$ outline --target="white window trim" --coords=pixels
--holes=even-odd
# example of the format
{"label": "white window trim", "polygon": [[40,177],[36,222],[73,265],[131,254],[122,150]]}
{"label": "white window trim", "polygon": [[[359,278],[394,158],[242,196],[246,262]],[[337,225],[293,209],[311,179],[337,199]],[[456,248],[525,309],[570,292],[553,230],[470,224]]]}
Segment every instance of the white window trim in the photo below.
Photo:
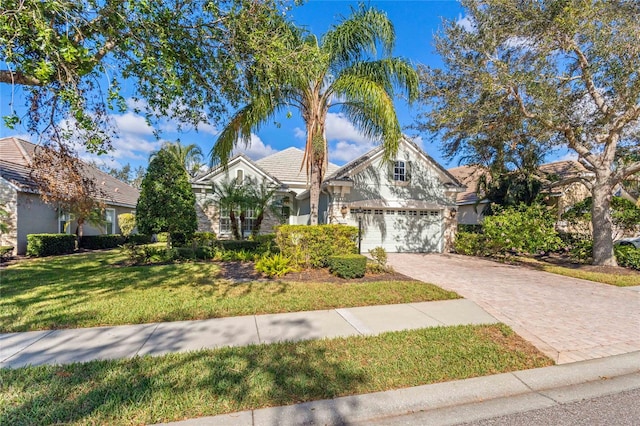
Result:
{"label": "white window trim", "polygon": [[[109,235],[114,234],[116,233],[117,227],[117,221],[116,210],[113,208],[106,208],[105,211],[105,234]],[[108,212],[112,212],[112,214],[113,222],[108,222],[107,219],[109,217]],[[109,231],[108,226],[110,223],[112,228],[111,231],[113,232],[107,232]]]}

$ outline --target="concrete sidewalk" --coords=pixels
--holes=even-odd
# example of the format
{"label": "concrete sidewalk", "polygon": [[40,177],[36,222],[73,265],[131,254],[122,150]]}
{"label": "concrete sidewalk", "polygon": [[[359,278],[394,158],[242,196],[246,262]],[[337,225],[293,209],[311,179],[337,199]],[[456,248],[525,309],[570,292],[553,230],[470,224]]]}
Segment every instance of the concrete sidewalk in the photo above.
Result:
{"label": "concrete sidewalk", "polygon": [[535,369],[395,390],[309,402],[287,406],[251,410],[212,417],[204,417],[164,425],[185,426],[223,425],[228,426],[313,425],[337,425],[356,424],[379,425],[452,425],[548,407],[640,388],[640,351],[605,358]]}
{"label": "concrete sidewalk", "polygon": [[464,299],[442,301],[336,309],[330,310],[223,318],[195,321],[188,321],[134,325],[0,334],[0,368],[17,368],[29,365],[64,364],[102,359],[115,359],[146,355],[161,355],[174,352],[183,352],[208,348],[291,341],[359,335],[371,335],[389,331],[441,326],[497,323],[496,319],[472,302]]}

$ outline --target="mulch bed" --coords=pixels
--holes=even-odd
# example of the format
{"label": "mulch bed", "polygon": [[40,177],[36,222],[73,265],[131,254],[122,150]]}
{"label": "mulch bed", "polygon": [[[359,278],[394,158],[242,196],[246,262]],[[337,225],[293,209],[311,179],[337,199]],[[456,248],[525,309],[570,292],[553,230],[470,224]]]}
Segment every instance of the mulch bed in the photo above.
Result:
{"label": "mulch bed", "polygon": [[[412,281],[413,279],[404,275],[394,272],[375,274],[366,274],[363,278],[347,279],[341,278],[333,275],[325,268],[323,269],[312,269],[286,274],[280,281],[297,282],[316,282],[339,283],[376,282],[377,281]],[[265,279],[261,274],[254,271],[254,262],[221,262],[221,277],[236,281]]]}

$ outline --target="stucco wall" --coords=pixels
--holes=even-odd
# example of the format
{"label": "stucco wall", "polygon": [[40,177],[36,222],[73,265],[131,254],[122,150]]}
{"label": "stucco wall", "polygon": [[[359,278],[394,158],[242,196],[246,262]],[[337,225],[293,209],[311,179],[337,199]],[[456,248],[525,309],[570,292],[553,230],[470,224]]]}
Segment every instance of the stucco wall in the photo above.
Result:
{"label": "stucco wall", "polygon": [[18,217],[18,254],[23,254],[26,252],[27,240],[27,235],[37,233],[58,233],[58,214],[55,208],[43,202],[38,195],[26,193],[18,193],[18,207],[17,211]]}

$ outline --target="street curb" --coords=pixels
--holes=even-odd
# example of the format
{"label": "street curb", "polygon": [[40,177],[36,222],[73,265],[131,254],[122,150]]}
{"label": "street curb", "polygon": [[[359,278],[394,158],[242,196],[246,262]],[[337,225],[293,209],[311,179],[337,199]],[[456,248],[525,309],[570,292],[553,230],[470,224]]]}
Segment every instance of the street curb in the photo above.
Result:
{"label": "street curb", "polygon": [[[574,363],[468,379],[367,394],[342,397],[330,400],[321,400],[286,406],[266,408],[184,421],[168,424],[184,426],[219,425],[231,426],[250,425],[292,425],[313,424],[332,425],[368,422],[380,419],[403,416],[413,413],[431,411],[513,397],[524,396],[535,394],[548,400],[551,405],[567,392],[552,392],[554,390],[576,385],[609,380],[621,376],[636,375],[640,374],[640,351],[626,354]],[[610,387],[605,387],[607,393],[613,392]],[[622,381],[627,388],[628,381]]]}

